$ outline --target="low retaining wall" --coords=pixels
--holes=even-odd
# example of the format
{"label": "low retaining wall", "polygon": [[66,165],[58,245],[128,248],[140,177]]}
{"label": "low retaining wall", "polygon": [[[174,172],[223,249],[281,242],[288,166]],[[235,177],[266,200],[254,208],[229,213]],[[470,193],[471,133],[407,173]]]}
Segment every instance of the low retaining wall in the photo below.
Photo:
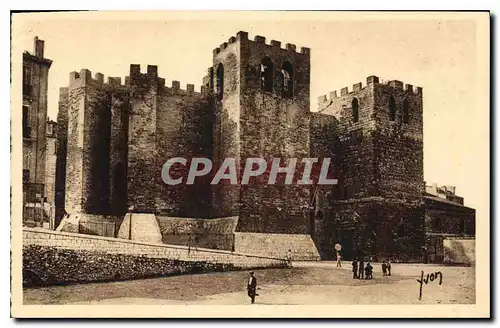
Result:
{"label": "low retaining wall", "polygon": [[92,214],[72,213],[74,214],[68,214],[64,216],[56,230],[62,232],[77,233],[109,237],[116,237],[118,229],[121,223],[122,219],[118,217]]}
{"label": "low retaining wall", "polygon": [[458,264],[475,265],[475,238],[457,237],[448,237],[443,239],[444,259],[445,264]]}
{"label": "low retaining wall", "polygon": [[232,251],[234,247],[234,232],[238,221],[238,217],[230,217],[206,219],[192,218],[181,218],[175,217],[157,216],[158,223],[161,231],[162,238],[162,242],[166,244],[182,245],[187,246],[194,246],[204,248],[227,250]]}
{"label": "low retaining wall", "polygon": [[299,261],[303,260],[316,261],[320,260],[320,256],[315,244],[310,235],[304,234],[283,234],[261,233],[255,233],[235,232],[234,242],[235,252],[243,252],[259,255],[263,255],[281,258],[286,258],[289,249],[291,251],[293,260]]}
{"label": "low retaining wall", "polygon": [[150,244],[115,238],[86,235],[52,231],[33,228],[23,228],[23,282],[27,285],[53,284],[139,278],[177,274],[276,267],[285,267],[287,262],[283,259],[251,255],[226,251],[206,249],[198,249],[182,246],[159,244]]}

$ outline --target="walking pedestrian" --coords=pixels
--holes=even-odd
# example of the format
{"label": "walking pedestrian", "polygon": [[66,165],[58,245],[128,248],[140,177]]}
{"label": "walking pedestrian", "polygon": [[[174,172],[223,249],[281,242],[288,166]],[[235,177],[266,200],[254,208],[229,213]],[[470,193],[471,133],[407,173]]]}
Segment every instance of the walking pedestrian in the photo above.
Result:
{"label": "walking pedestrian", "polygon": [[337,265],[335,266],[340,267],[341,267],[341,256],[340,252],[337,252]]}
{"label": "walking pedestrian", "polygon": [[364,279],[364,271],[365,269],[364,264],[364,260],[361,256],[359,263],[358,272],[358,279]]}
{"label": "walking pedestrian", "polygon": [[254,304],[255,302],[255,297],[259,295],[256,293],[257,285],[257,280],[254,276],[254,272],[250,272],[250,277],[248,281],[247,288],[248,295],[251,299],[251,304]]}
{"label": "walking pedestrian", "polygon": [[382,266],[383,277],[384,276],[388,275],[387,274],[387,267],[385,259],[382,263],[381,267]]}
{"label": "walking pedestrian", "polygon": [[357,279],[358,277],[358,262],[356,257],[352,262],[352,269],[353,275],[353,279]]}
{"label": "walking pedestrian", "polygon": [[390,260],[387,260],[386,264],[387,270],[388,277],[389,276],[391,276],[391,265]]}

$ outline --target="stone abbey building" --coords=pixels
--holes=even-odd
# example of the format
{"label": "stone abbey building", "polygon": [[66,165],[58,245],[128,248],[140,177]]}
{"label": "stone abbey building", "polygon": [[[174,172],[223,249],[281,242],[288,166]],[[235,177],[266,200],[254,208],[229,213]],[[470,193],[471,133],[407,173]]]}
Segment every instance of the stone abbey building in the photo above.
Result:
{"label": "stone abbey building", "polygon": [[[60,89],[55,202],[60,230],[89,233],[156,243],[170,243],[231,250],[247,253],[282,256],[290,249],[296,259],[330,259],[335,255],[334,244],[341,243],[344,260],[360,254],[403,261],[422,261],[434,250],[432,261],[441,261],[443,238],[474,236],[475,211],[457,202],[426,193],[423,177],[423,89],[399,81],[381,82],[377,76],[369,76],[366,81],[319,98],[319,109],[311,112],[310,95],[310,49],[273,41],[257,35],[252,42],[246,32],[239,32],[213,51],[213,59],[198,93],[190,83],[184,91],[177,80],[167,87],[156,66],[149,65],[143,71],[139,65],[130,65],[130,75],[123,80],[96,73],[94,77],[85,69],[70,74],[69,86]],[[235,158],[238,169],[248,157],[281,158],[283,167],[288,158],[331,158],[332,169],[339,183],[333,186],[266,184],[266,174],[251,181],[248,185],[210,184],[209,177],[198,178],[193,185],[167,186],[160,177],[163,164],[172,157],[209,157],[216,167],[227,157]],[[172,167],[171,175],[186,176],[189,165]]]}

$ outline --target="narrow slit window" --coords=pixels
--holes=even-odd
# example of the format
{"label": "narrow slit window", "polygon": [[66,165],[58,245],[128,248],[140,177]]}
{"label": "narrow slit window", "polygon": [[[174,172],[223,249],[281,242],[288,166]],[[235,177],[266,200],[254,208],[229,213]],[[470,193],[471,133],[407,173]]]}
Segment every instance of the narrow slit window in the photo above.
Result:
{"label": "narrow slit window", "polygon": [[217,67],[217,75],[216,73],[217,79],[216,84],[217,98],[220,99],[218,100],[223,99],[224,87],[224,68],[222,63],[220,63]]}
{"label": "narrow slit window", "polygon": [[357,98],[354,98],[352,101],[352,109],[353,121],[354,123],[358,122],[359,118],[359,102]]}
{"label": "narrow slit window", "polygon": [[395,121],[396,115],[396,105],[395,100],[393,96],[391,96],[390,99],[389,103],[390,115],[390,119],[391,121]]}
{"label": "narrow slit window", "polygon": [[266,57],[262,60],[261,65],[261,89],[264,91],[272,92],[273,88],[273,63],[270,58]]}
{"label": "narrow slit window", "polygon": [[287,61],[285,61],[283,65],[282,71],[283,79],[283,95],[287,98],[293,98],[294,92],[293,67],[291,63]]}
{"label": "narrow slit window", "polygon": [[409,122],[409,103],[407,99],[405,99],[403,103],[403,123],[408,124]]}
{"label": "narrow slit window", "polygon": [[22,114],[23,132],[23,138],[30,138],[31,136],[31,129],[29,125],[29,107],[27,106],[22,106]]}
{"label": "narrow slit window", "polygon": [[27,66],[23,66],[23,95],[25,95],[29,96],[31,93],[31,86],[32,74],[31,67]]}

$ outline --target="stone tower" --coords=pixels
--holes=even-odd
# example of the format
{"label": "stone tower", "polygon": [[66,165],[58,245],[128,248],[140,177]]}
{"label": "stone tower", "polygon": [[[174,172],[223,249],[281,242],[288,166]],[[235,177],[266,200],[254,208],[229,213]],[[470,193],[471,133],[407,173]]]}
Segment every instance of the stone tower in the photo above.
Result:
{"label": "stone tower", "polygon": [[325,217],[321,226],[323,239],[320,243],[323,249],[328,249],[336,243],[343,244],[345,257],[350,258],[360,252],[371,255],[394,257],[400,252],[414,258],[418,257],[423,241],[422,221],[423,217],[422,197],[424,185],[423,178],[423,128],[422,89],[399,81],[380,83],[379,78],[375,76],[369,76],[365,87],[360,83],[355,84],[350,93],[347,87],[341,90],[340,95],[336,92],[330,93],[330,97],[323,96],[319,98],[319,116],[325,115],[330,116],[330,124],[335,132],[331,138],[336,138],[334,153],[339,154],[338,159],[339,183],[330,193],[321,215]]}
{"label": "stone tower", "polygon": [[299,169],[301,159],[309,156],[309,140],[305,138],[309,133],[309,96],[310,52],[309,48],[303,48],[298,53],[294,44],[286,44],[285,48],[281,48],[281,42],[272,40],[268,45],[264,37],[256,36],[253,41],[249,40],[247,32],[239,32],[236,37],[232,37],[213,52],[213,63],[211,85],[213,89],[215,115],[214,134],[214,166],[220,165],[225,158],[235,158],[239,178],[247,158],[254,157],[264,158],[268,164],[268,170],[260,177],[249,181],[248,185],[228,185],[216,186],[213,207],[216,216],[239,216],[237,231],[264,233],[280,233],[309,234],[309,218],[307,212],[309,200],[309,186],[285,185],[278,177],[276,186],[267,184],[271,162],[275,157],[281,159],[280,167],[288,165],[291,158],[297,158]]}

